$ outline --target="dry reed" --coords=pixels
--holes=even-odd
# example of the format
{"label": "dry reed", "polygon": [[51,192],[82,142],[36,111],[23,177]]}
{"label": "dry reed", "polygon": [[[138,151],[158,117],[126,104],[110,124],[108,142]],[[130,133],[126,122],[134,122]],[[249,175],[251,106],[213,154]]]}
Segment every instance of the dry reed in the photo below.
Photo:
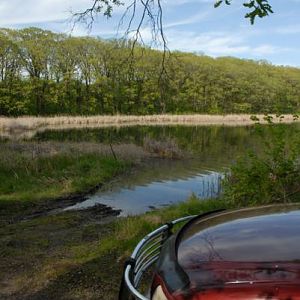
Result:
{"label": "dry reed", "polygon": [[[112,156],[112,151],[109,145],[98,143],[82,142],[78,143],[68,142],[38,142],[40,143],[32,142],[9,142],[1,145],[0,158],[0,164],[3,163],[10,165],[18,164],[16,157],[22,156],[27,159],[34,159],[42,157],[50,157],[56,155],[97,154],[100,156]],[[116,158],[138,162],[152,155],[144,150],[143,148],[133,144],[117,144],[112,145]]]}
{"label": "dry reed", "polygon": [[[16,118],[0,117],[0,131],[19,131],[32,130],[62,127],[66,128],[87,127],[129,126],[140,125],[222,125],[234,126],[243,125],[249,125],[254,124],[254,121],[250,119],[251,115],[245,114],[213,115],[202,115],[198,114],[188,115],[151,115],[137,116],[133,115],[129,116],[124,115],[108,116],[67,116],[45,117],[20,117]],[[280,121],[283,123],[290,123],[294,121],[293,115],[284,115],[284,118]],[[261,123],[267,123],[264,119],[265,115],[256,115]],[[279,119],[273,114],[274,122],[279,122]]]}

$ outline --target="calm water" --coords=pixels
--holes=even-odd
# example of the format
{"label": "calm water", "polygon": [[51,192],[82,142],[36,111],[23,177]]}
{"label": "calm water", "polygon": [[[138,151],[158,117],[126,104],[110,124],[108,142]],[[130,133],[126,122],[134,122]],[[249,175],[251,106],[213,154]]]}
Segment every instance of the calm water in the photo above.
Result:
{"label": "calm water", "polygon": [[[104,190],[100,190],[94,195],[85,201],[68,208],[66,210],[87,208],[99,203],[106,204],[117,209],[122,209],[122,215],[139,214],[149,210],[185,200],[193,193],[201,198],[215,197],[220,191],[220,184],[224,171],[239,157],[244,155],[249,151],[261,152],[263,140],[267,139],[270,134],[270,127],[265,125],[259,134],[254,126],[244,127],[202,126],[171,126],[159,127],[136,126],[136,127],[92,129],[53,130],[37,133],[32,139],[38,141],[69,141],[76,142],[87,141],[105,143],[132,143],[143,146],[145,138],[162,141],[169,140],[175,141],[179,148],[188,153],[190,158],[181,160],[156,160],[141,172],[129,176],[112,184]],[[295,130],[299,125],[286,125],[289,129],[287,134],[294,134]]]}
{"label": "calm water", "polygon": [[87,129],[77,130],[49,131],[37,134],[34,139],[41,141],[86,141],[110,143],[132,143],[143,146],[145,138],[162,141],[169,140],[174,140],[179,148],[187,152],[191,158],[187,160],[161,160],[154,162],[139,174],[130,176],[114,184],[108,189],[100,191],[83,202],[67,208],[66,210],[88,208],[100,203],[122,210],[121,215],[130,215],[139,214],[155,208],[161,207],[185,200],[193,194],[203,199],[217,196],[220,192],[220,186],[222,175],[226,167],[239,155],[254,147],[256,134],[252,127],[237,127],[233,128],[212,126],[213,127],[188,127],[182,126],[160,127],[151,127],[139,126],[125,128]]}
{"label": "calm water", "polygon": [[126,180],[121,181],[112,186],[110,190],[100,191],[85,201],[77,204],[66,209],[66,210],[75,209],[81,209],[93,206],[98,203],[105,204],[118,209],[122,210],[121,215],[131,215],[143,213],[151,209],[158,208],[178,202],[186,200],[193,193],[202,198],[214,197],[218,195],[220,191],[220,183],[222,175],[218,172],[210,171],[198,168],[188,170],[188,166],[182,165],[183,171],[179,168],[177,173],[175,166],[171,167],[169,162],[169,166],[151,166],[152,171],[161,172],[158,176],[146,170],[144,170],[142,175],[131,176]]}

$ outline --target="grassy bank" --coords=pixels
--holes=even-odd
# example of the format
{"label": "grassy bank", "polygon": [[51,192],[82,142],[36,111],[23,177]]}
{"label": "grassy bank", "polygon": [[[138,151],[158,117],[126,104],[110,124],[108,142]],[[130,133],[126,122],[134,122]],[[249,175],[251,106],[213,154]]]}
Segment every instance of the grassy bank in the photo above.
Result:
{"label": "grassy bank", "polygon": [[2,226],[0,230],[1,257],[0,264],[0,298],[21,299],[98,299],[116,300],[124,261],[130,253],[137,242],[144,235],[164,222],[186,215],[199,213],[212,210],[226,206],[221,200],[200,201],[193,197],[187,202],[140,216],[124,218],[108,224],[102,224],[97,215],[91,211],[70,212],[55,216],[47,216],[25,222]]}
{"label": "grassy bank", "polygon": [[[0,130],[4,131],[23,130],[35,130],[41,128],[53,128],[62,127],[66,128],[87,127],[129,126],[140,125],[227,125],[231,126],[244,125],[249,125],[254,124],[250,114],[209,115],[205,114],[182,115],[167,115],[152,115],[136,116],[132,115],[100,116],[92,116],[86,117],[82,116],[78,116],[36,117],[26,117],[10,118],[4,117],[0,118]],[[294,119],[293,115],[283,115],[281,122],[286,123],[292,123]],[[265,115],[261,115],[257,114],[257,120],[261,123],[268,123],[265,119]],[[278,122],[280,120],[273,114],[274,122]]]}
{"label": "grassy bank", "polygon": [[[63,206],[63,201],[70,200],[78,201],[87,193],[107,182],[119,174],[125,172],[130,166],[130,160],[115,159],[112,155],[103,155],[101,151],[93,151],[93,146],[90,150],[88,147],[83,151],[74,151],[75,148],[64,146],[63,150],[45,145],[36,145],[26,144],[2,144],[3,148],[0,153],[0,216],[3,222],[9,216],[15,217],[18,215],[23,217],[39,211],[46,211],[53,208]],[[53,152],[49,148],[58,150]],[[97,146],[101,149],[101,144]]]}
{"label": "grassy bank", "polygon": [[14,161],[8,164],[1,161],[0,172],[0,201],[35,201],[47,198],[54,198],[85,191],[111,178],[124,169],[126,164],[120,161],[117,161],[112,158],[108,158],[100,157],[95,154],[83,154],[79,155],[56,155],[52,157],[47,157],[32,159],[27,159],[23,157],[14,157]]}
{"label": "grassy bank", "polygon": [[189,200],[166,208],[160,209],[138,216],[134,216],[117,220],[114,225],[114,236],[103,240],[98,250],[103,253],[108,252],[112,249],[118,250],[118,252],[128,255],[130,254],[133,248],[142,237],[146,234],[163,224],[172,220],[185,216],[199,214],[217,209],[229,207],[222,199],[200,200],[193,195]]}

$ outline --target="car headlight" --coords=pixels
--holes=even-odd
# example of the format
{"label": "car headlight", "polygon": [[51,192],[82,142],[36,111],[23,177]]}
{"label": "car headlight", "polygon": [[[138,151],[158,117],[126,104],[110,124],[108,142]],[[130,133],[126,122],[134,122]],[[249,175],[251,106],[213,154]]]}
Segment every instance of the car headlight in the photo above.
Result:
{"label": "car headlight", "polygon": [[162,287],[160,286],[159,285],[156,289],[152,298],[152,300],[168,300],[163,291]]}

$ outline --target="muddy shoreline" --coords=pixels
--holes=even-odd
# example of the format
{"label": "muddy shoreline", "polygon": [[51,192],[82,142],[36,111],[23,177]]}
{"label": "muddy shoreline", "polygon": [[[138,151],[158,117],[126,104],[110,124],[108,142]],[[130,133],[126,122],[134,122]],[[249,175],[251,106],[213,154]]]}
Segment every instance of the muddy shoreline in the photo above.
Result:
{"label": "muddy shoreline", "polygon": [[[103,187],[106,184],[99,184],[83,192],[74,193],[69,195],[53,198],[43,199],[35,203],[33,203],[26,209],[24,213],[14,215],[12,210],[10,209],[11,214],[5,215],[7,216],[1,214],[1,207],[0,206],[0,211],[1,223],[13,224],[19,222],[31,220],[37,218],[55,214],[58,213],[64,213],[62,210],[67,207],[71,206],[86,200],[90,196]],[[89,208],[83,211],[97,213],[103,218],[109,218],[114,217],[120,214],[120,211],[103,204],[99,204],[94,207]],[[5,211],[5,206],[2,210]]]}
{"label": "muddy shoreline", "polygon": [[[67,213],[70,211],[64,211],[65,208],[83,202],[100,190],[105,190],[109,189],[123,178],[130,176],[136,175],[144,169],[150,166],[154,163],[159,163],[163,158],[155,156],[149,155],[149,157],[145,157],[141,160],[136,162],[124,173],[120,174],[113,179],[105,183],[101,183],[94,186],[85,191],[70,194],[54,198],[46,198],[30,203],[24,207],[24,209],[20,211],[20,206],[14,214],[14,206],[22,205],[22,203],[14,203],[12,207],[0,206],[0,215],[1,225],[11,224],[15,224],[19,222],[33,220],[42,217]],[[121,210],[116,209],[104,204],[99,203],[94,206],[83,209],[79,209],[75,211],[88,215],[89,214],[98,214],[99,218],[104,222],[111,221],[121,213]]]}
{"label": "muddy shoreline", "polygon": [[[100,184],[91,188],[85,192],[76,193],[52,199],[50,198],[45,200],[41,200],[35,209],[30,213],[16,219],[14,219],[14,222],[29,220],[36,218],[53,214],[57,210],[61,210],[69,206],[74,205],[81,202],[87,200],[88,196],[92,195],[99,189],[104,185]],[[113,209],[103,204],[99,204],[95,209],[104,217],[115,216],[119,214],[119,211]]]}

